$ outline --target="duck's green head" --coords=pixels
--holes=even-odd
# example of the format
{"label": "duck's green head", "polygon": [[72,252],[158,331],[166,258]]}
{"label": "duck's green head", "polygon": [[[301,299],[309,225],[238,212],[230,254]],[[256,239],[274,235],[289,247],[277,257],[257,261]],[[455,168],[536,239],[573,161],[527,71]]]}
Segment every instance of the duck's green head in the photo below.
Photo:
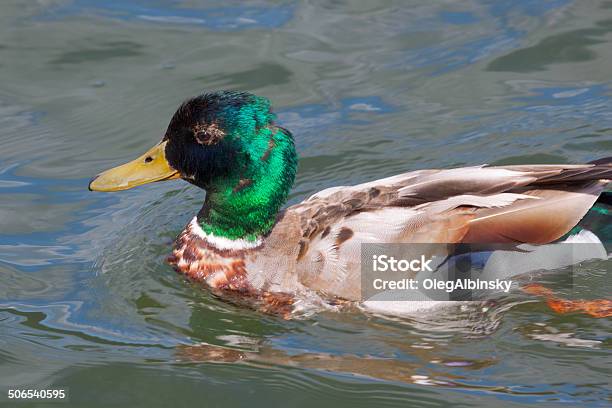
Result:
{"label": "duck's green head", "polygon": [[204,94],[188,100],[181,105],[172,118],[161,142],[134,161],[104,172],[92,179],[88,188],[97,191],[115,191],[127,189],[150,182],[181,178],[207,190],[206,202],[198,216],[198,220],[205,232],[226,238],[254,240],[266,233],[272,228],[277,213],[284,202],[293,183],[297,166],[297,158],[291,134],[287,130],[273,125],[274,118],[268,99],[243,92],[221,91]]}

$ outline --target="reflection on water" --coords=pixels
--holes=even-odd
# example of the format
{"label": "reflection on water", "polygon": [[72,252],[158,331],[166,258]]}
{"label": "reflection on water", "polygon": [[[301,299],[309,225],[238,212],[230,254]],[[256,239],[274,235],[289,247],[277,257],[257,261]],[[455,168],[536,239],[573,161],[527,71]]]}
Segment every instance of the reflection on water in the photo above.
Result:
{"label": "reflection on water", "polygon": [[[219,405],[269,404],[310,405],[315,399],[325,405],[352,406],[444,405],[449,401],[471,406],[547,403],[573,406],[606,405],[611,321],[578,314],[556,315],[540,299],[516,292],[490,303],[406,319],[389,319],[354,310],[343,313],[327,312],[287,321],[225,303],[174,274],[164,261],[173,239],[201,205],[204,192],[178,181],[148,186],[116,195],[88,193],[87,180],[99,171],[136,156],[161,136],[179,101],[204,89],[246,89],[272,98],[282,125],[292,130],[302,159],[291,203],[325,187],[372,180],[412,169],[484,163],[584,162],[612,154],[612,109],[610,83],[612,7],[609,1],[419,2],[324,2],[276,1],[240,2],[52,0],[25,3],[12,1],[0,3],[0,295],[0,382],[1,386],[68,386],[73,406],[98,405],[166,406],[180,399],[185,403]],[[578,265],[573,290],[559,296],[588,299],[609,297],[609,260]],[[554,274],[545,278],[551,286],[564,278]]]}

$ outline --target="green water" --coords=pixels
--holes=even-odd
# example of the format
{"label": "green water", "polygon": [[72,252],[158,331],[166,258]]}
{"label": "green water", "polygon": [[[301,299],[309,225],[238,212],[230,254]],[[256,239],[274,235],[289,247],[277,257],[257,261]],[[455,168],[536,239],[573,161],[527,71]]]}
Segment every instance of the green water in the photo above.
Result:
{"label": "green water", "polygon": [[[242,89],[270,97],[279,115],[279,123],[293,131],[301,158],[297,182],[291,197],[292,204],[325,187],[380,178],[413,169],[477,164],[583,162],[612,154],[612,2],[550,0],[422,2],[391,1],[315,2],[267,1],[245,2],[52,0],[29,1],[5,0],[0,3],[0,406],[52,406],[39,402],[16,402],[6,399],[8,388],[67,388],[70,400],[52,405],[81,407],[252,406],[489,406],[493,405],[604,406],[610,403],[611,321],[580,314],[556,315],[541,301],[516,292],[497,305],[412,319],[391,320],[359,313],[322,313],[291,322],[224,303],[176,275],[164,261],[173,239],[201,206],[203,192],[178,180],[115,194],[87,192],[88,179],[102,170],[137,156],[161,138],[170,117],[181,100],[205,89]],[[584,263],[574,268],[574,285],[561,294],[576,298],[608,298],[610,261]],[[545,278],[557,284],[564,272]]]}

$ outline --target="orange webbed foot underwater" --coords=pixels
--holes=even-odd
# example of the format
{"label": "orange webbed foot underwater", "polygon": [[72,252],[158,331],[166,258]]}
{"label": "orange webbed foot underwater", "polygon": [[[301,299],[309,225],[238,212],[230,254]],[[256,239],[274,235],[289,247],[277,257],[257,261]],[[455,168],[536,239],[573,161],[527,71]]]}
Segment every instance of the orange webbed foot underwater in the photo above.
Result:
{"label": "orange webbed foot underwater", "polygon": [[612,300],[605,299],[583,300],[568,300],[556,297],[552,290],[538,284],[533,283],[526,285],[521,288],[525,293],[544,297],[548,306],[554,311],[561,314],[576,312],[581,312],[597,318],[612,317]]}

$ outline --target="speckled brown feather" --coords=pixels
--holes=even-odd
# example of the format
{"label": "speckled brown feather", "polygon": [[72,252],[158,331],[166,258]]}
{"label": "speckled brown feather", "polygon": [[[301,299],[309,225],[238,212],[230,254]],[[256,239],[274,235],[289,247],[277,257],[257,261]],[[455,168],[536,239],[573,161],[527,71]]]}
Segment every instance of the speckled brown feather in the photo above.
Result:
{"label": "speckled brown feather", "polygon": [[212,288],[222,290],[232,290],[244,292],[251,290],[247,280],[247,272],[245,264],[247,253],[243,250],[224,250],[213,247],[192,230],[189,224],[176,240],[172,256],[168,258],[169,263],[173,265],[177,271],[194,281],[205,282]]}
{"label": "speckled brown feather", "polygon": [[360,297],[360,244],[365,243],[422,242],[457,243],[461,242],[480,243],[518,242],[545,243],[556,240],[576,225],[593,204],[612,176],[612,166],[608,163],[581,165],[535,165],[492,167],[483,166],[444,170],[421,170],[354,186],[334,187],[320,192],[281,213],[274,227],[258,248],[239,251],[220,251],[191,233],[188,227],[179,237],[173,255],[173,263],[177,269],[192,279],[205,282],[213,288],[242,292],[279,309],[295,306],[293,298],[358,301]]}

